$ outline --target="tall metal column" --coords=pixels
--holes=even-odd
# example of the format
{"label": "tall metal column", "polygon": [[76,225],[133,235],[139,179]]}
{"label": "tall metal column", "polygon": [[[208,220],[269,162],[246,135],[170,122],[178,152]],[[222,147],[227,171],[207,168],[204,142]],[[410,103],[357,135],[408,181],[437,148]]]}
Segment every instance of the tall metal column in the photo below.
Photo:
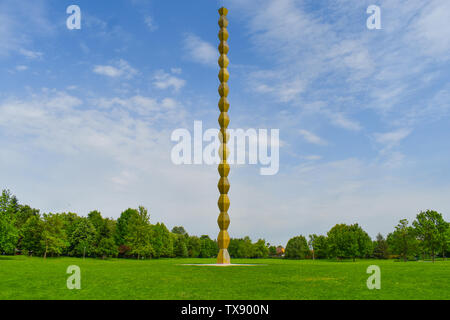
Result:
{"label": "tall metal column", "polygon": [[220,153],[221,162],[217,168],[221,177],[218,184],[218,188],[220,192],[220,196],[218,202],[218,206],[220,210],[220,214],[218,218],[218,223],[220,230],[217,240],[219,248],[219,253],[217,259],[217,264],[230,264],[230,256],[228,252],[228,247],[230,242],[230,238],[227,230],[230,223],[228,212],[230,201],[228,197],[228,193],[230,186],[228,179],[228,175],[230,170],[230,166],[227,162],[229,151],[227,147],[227,143],[229,139],[229,135],[227,130],[230,120],[227,113],[230,105],[227,99],[229,88],[227,83],[229,79],[229,73],[227,69],[229,62],[227,55],[229,48],[227,41],[229,35],[227,30],[228,22],[227,18],[228,10],[223,7],[218,10],[220,15],[219,22],[220,30],[218,36],[220,40],[219,48],[220,56],[218,61],[220,68],[218,77],[221,83],[218,90],[221,98],[218,105],[221,112],[218,120],[220,127],[219,137],[221,142]]}

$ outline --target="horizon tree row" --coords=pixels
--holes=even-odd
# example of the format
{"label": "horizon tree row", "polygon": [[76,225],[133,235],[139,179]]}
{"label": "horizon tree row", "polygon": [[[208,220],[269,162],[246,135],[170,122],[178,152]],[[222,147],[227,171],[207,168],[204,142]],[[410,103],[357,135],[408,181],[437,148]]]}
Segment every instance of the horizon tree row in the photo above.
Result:
{"label": "horizon tree row", "polygon": [[428,210],[419,213],[410,226],[407,219],[400,220],[394,231],[388,234],[386,240],[379,232],[374,242],[369,236],[358,224],[349,225],[343,224],[337,224],[329,230],[326,236],[313,234],[309,236],[309,241],[303,236],[298,236],[290,239],[286,247],[286,258],[295,259],[344,259],[369,258],[385,259],[396,258],[404,261],[430,258],[435,261],[436,256],[441,256],[444,260],[450,251],[450,224],[444,220],[442,214],[432,210]]}
{"label": "horizon tree row", "polygon": [[[163,223],[151,224],[148,210],[142,206],[137,209],[125,209],[117,220],[110,218],[104,218],[98,210],[92,211],[85,217],[81,217],[74,213],[48,213],[40,214],[39,209],[34,209],[27,205],[21,205],[16,197],[8,190],[3,190],[0,199],[0,254],[14,254],[18,253],[46,257],[51,256],[98,257],[103,259],[109,257],[134,258],[140,259],[149,258],[171,258],[175,257],[208,258],[216,257],[218,250],[217,240],[212,240],[207,234],[199,237],[189,235],[182,226],[174,227],[171,232]],[[229,251],[231,256],[235,258],[263,258],[268,256],[269,249],[262,238],[253,244],[249,237],[242,239],[231,239]]]}
{"label": "horizon tree row", "polygon": [[[182,226],[174,227],[171,231],[162,223],[151,224],[148,210],[142,206],[137,209],[127,209],[121,213],[119,219],[104,218],[98,210],[92,211],[85,217],[81,217],[74,213],[43,213],[27,205],[21,205],[16,197],[8,190],[3,190],[0,199],[0,254],[14,254],[19,253],[44,257],[53,256],[94,257],[102,258],[113,257],[145,259],[150,258],[171,258],[175,257],[208,258],[216,257],[218,250],[217,241],[204,234],[199,237],[189,235]],[[358,225],[337,224],[328,231],[326,235],[309,235],[309,241],[302,235],[294,237],[287,242],[284,258],[292,259],[336,259],[377,258],[381,259],[398,258],[405,261],[429,257],[434,261],[437,255],[445,258],[450,248],[450,227],[441,214],[435,211],[428,210],[418,214],[411,226],[405,218],[399,222],[394,231],[388,234],[386,239],[379,233],[375,241]],[[228,250],[232,258],[255,258],[278,257],[282,255],[277,248],[261,239],[253,243],[249,237],[238,239],[232,237]]]}

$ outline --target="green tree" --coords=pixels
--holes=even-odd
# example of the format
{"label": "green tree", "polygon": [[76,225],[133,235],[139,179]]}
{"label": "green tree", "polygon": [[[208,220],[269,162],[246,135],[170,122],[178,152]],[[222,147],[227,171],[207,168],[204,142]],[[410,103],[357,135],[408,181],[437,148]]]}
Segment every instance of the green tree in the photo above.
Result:
{"label": "green tree", "polygon": [[17,229],[15,226],[15,222],[14,218],[18,210],[18,202],[16,197],[11,195],[10,190],[3,190],[0,199],[0,252],[10,253],[14,253],[18,239],[19,234]]}
{"label": "green tree", "polygon": [[355,235],[358,246],[357,254],[352,257],[354,261],[355,257],[366,258],[372,256],[373,252],[373,245],[372,241],[370,237],[358,224],[355,224],[350,226],[350,231]]}
{"label": "green tree", "polygon": [[255,251],[256,249],[255,245],[254,245],[251,240],[248,236],[244,238],[232,238],[230,239],[230,243],[228,249],[230,256],[234,258],[250,258],[254,257],[258,255]]}
{"label": "green tree", "polygon": [[63,221],[63,227],[66,238],[68,242],[67,246],[63,248],[62,254],[65,255],[69,255],[69,256],[73,254],[72,249],[73,251],[73,248],[71,244],[72,236],[75,230],[76,222],[81,219],[76,213],[67,212],[69,213],[63,213],[59,214],[60,216]]}
{"label": "green tree", "polygon": [[186,237],[184,233],[184,235],[179,235],[175,234],[174,249],[174,254],[176,257],[180,257],[185,258],[189,256],[188,247],[188,237]]}
{"label": "green tree", "polygon": [[136,214],[131,215],[128,221],[127,232],[125,239],[126,244],[131,248],[131,253],[137,257],[137,259],[143,258],[150,257],[154,255],[154,251],[153,247],[151,243],[151,235],[152,231],[150,223],[150,216],[147,209],[142,206],[140,206],[136,216]]}
{"label": "green tree", "polygon": [[252,257],[253,258],[267,258],[269,253],[269,249],[264,239],[259,239],[258,241],[253,244]]}
{"label": "green tree", "polygon": [[337,224],[327,232],[328,239],[328,243],[329,253],[331,257],[334,257],[339,259],[352,257],[353,258],[358,255],[358,244],[357,239],[355,234],[351,232],[350,226],[343,224]]}
{"label": "green tree", "polygon": [[443,258],[446,259],[447,253],[449,252],[450,248],[450,226],[449,226],[446,231],[443,237],[444,238],[442,241],[443,254]]}
{"label": "green tree", "polygon": [[269,249],[269,253],[268,253],[270,257],[275,257],[277,254],[276,246],[271,245],[268,249]]}
{"label": "green tree", "polygon": [[57,214],[50,213],[43,215],[43,228],[41,244],[44,246],[44,258],[46,258],[48,254],[55,255],[59,255],[63,252],[64,248],[68,246],[66,235],[64,228],[64,219],[61,215]]}
{"label": "green tree", "polygon": [[416,220],[412,224],[415,229],[416,234],[422,242],[424,249],[430,253],[433,262],[435,261],[435,257],[438,250],[442,249],[444,242],[446,231],[448,227],[448,223],[443,219],[442,214],[432,210],[428,210],[420,213],[416,216]]}
{"label": "green tree", "polygon": [[380,233],[378,233],[373,245],[374,249],[373,252],[374,257],[378,259],[388,259],[389,255],[388,247],[388,243]]}
{"label": "green tree", "polygon": [[107,257],[116,256],[118,251],[117,252],[117,247],[115,242],[113,238],[111,237],[107,237],[102,239],[101,239],[97,246],[96,245],[95,251],[96,255],[103,258],[104,259]]}
{"label": "green tree", "polygon": [[19,205],[19,207],[15,215],[15,217],[14,221],[16,229],[20,230],[22,227],[30,217],[35,216],[39,216],[39,210],[37,209],[31,208],[30,206],[26,205]]}
{"label": "green tree", "polygon": [[175,234],[182,235],[186,235],[187,233],[183,226],[176,226],[172,228],[171,232]]}
{"label": "green tree", "polygon": [[372,241],[366,232],[357,224],[351,225],[337,224],[327,233],[328,239],[327,241],[328,245],[329,255],[338,258],[352,258],[354,262],[356,257],[366,257],[372,254]]}
{"label": "green tree", "polygon": [[155,253],[155,257],[159,258],[160,257],[174,257],[174,247],[173,238],[170,232],[167,228],[163,223],[157,223],[154,225],[152,225],[151,243],[154,249]]}
{"label": "green tree", "polygon": [[34,216],[30,216],[24,224],[21,229],[22,239],[21,243],[22,249],[26,251],[31,255],[40,255],[44,253],[43,240],[42,236],[44,229],[44,224],[39,215]]}
{"label": "green tree", "polygon": [[327,241],[327,237],[320,235],[319,235],[314,234],[309,236],[310,240],[309,240],[308,244],[313,253],[313,257],[318,259],[327,258],[328,250]]}
{"label": "green tree", "polygon": [[74,256],[92,256],[96,251],[96,230],[90,220],[86,218],[77,218],[73,223],[73,231],[68,235],[69,243],[69,255]]}
{"label": "green tree", "polygon": [[195,258],[199,257],[200,253],[201,243],[200,239],[196,236],[189,236],[187,247],[188,249],[188,254],[190,258]]}
{"label": "green tree", "polygon": [[202,258],[209,258],[214,257],[217,255],[218,251],[218,244],[207,235],[202,235],[200,238],[200,248],[199,257]]}
{"label": "green tree", "polygon": [[[114,256],[118,254],[118,247],[116,244],[115,248],[110,248],[110,245],[113,241],[115,244],[116,229],[116,221],[112,219],[107,218],[103,218],[99,211],[96,210],[89,213],[87,219],[95,229],[95,235],[93,243],[94,243],[92,250],[93,253],[98,256],[104,258],[107,256]],[[111,253],[109,250],[111,249]]]}
{"label": "green tree", "polygon": [[128,209],[122,212],[120,216],[117,220],[116,226],[115,239],[117,245],[125,245],[127,234],[128,236],[128,227],[129,221],[131,217],[139,215],[139,214],[138,210],[129,208]]}
{"label": "green tree", "polygon": [[405,262],[409,259],[407,258],[416,254],[418,247],[418,241],[417,241],[414,228],[410,226],[407,219],[402,219],[396,227],[394,232],[389,234],[387,237],[387,241],[389,246],[389,250],[395,254],[400,255]]}
{"label": "green tree", "polygon": [[289,259],[305,259],[309,254],[310,253],[306,239],[304,236],[300,235],[292,238],[289,240],[286,246],[286,250],[285,257]]}

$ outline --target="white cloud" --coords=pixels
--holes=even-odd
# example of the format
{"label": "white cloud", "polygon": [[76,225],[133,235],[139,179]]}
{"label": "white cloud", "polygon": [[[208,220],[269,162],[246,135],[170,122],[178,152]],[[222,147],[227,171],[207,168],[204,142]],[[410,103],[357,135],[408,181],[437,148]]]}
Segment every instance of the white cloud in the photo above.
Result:
{"label": "white cloud", "polygon": [[[431,112],[422,112],[425,103],[433,98],[435,88],[429,88],[431,73],[434,80],[446,81],[445,75],[435,71],[449,69],[444,63],[450,59],[450,28],[444,28],[450,18],[450,5],[447,1],[433,0],[425,3],[419,0],[411,0],[406,4],[400,0],[381,1],[383,30],[367,30],[364,17],[367,6],[364,2],[353,0],[333,2],[333,10],[312,10],[302,2],[291,0],[268,1],[260,0],[256,9],[252,0],[231,0],[231,9],[242,13],[242,22],[247,25],[248,38],[253,44],[254,55],[266,59],[267,63],[264,69],[250,72],[248,79],[249,92],[264,96],[271,96],[288,107],[304,109],[319,102],[323,105],[315,110],[307,110],[309,114],[317,113],[325,115],[332,125],[351,131],[361,131],[364,125],[351,118],[359,113],[375,111],[376,119],[391,124],[405,120],[405,115],[422,116],[417,121],[424,121],[431,116]],[[446,110],[450,103],[439,104]],[[433,116],[440,113],[433,111]],[[448,112],[441,112],[441,117]]]}
{"label": "white cloud", "polygon": [[27,66],[23,65],[18,65],[17,67],[16,65],[16,70],[19,71],[25,71],[29,68]]}
{"label": "white cloud", "polygon": [[132,112],[141,116],[145,116],[147,121],[153,123],[156,121],[169,121],[175,123],[181,121],[185,115],[183,108],[180,108],[181,104],[172,98],[167,97],[159,100],[154,98],[138,95],[127,98],[97,98],[92,101],[93,105],[97,106],[102,109],[108,109],[117,112],[117,110],[125,110],[128,112]]}
{"label": "white cloud", "polygon": [[122,59],[118,60],[120,61],[115,62],[114,66],[108,65],[98,65],[94,66],[93,71],[95,73],[113,78],[123,77],[126,79],[130,79],[134,77],[134,76],[138,74],[138,71],[130,66],[128,62]]}
{"label": "white cloud", "polygon": [[173,75],[167,73],[162,70],[161,70],[157,72],[156,73],[153,78],[153,84],[159,89],[163,89],[172,88],[176,91],[179,91],[185,85],[186,81],[180,78]]}
{"label": "white cloud", "polygon": [[218,50],[214,46],[198,37],[197,35],[190,33],[185,35],[184,44],[185,52],[189,54],[190,58],[195,62],[206,65],[211,66],[216,66],[219,55]]}
{"label": "white cloud", "polygon": [[36,40],[37,38],[50,36],[55,33],[55,23],[50,23],[47,16],[49,12],[46,1],[23,2],[19,6],[15,0],[2,0],[0,3],[0,57],[12,55],[19,55],[31,59],[42,59],[43,53],[39,51],[29,49],[33,47],[37,47],[40,42]]}
{"label": "white cloud", "polygon": [[[0,179],[4,187],[9,187],[19,196],[20,200],[48,212],[70,211],[85,215],[91,210],[98,209],[106,216],[118,217],[125,208],[143,205],[149,208],[152,215],[152,222],[163,221],[169,227],[182,224],[194,234],[216,233],[217,227],[215,219],[207,219],[212,211],[217,210],[216,167],[174,166],[169,158],[172,145],[170,138],[172,130],[183,126],[187,118],[183,106],[170,97],[159,99],[141,96],[125,98],[98,98],[90,102],[57,90],[48,90],[25,98],[8,98],[0,101],[0,142],[3,150],[0,154],[0,164],[10,170],[0,170]],[[139,111],[146,115],[135,115]]]}
{"label": "white cloud", "polygon": [[145,24],[146,24],[150,31],[152,31],[152,32],[157,30],[158,28],[158,26],[156,25],[152,16],[146,16],[144,20]]}
{"label": "white cloud", "polygon": [[303,156],[302,158],[309,161],[317,161],[322,159],[322,156],[318,155],[306,155],[308,156]]}
{"label": "white cloud", "polygon": [[20,50],[19,48],[19,53],[27,58],[32,59],[37,59],[42,58],[43,54],[44,53],[36,51],[28,50],[21,48]]}
{"label": "white cloud", "polygon": [[98,65],[94,67],[93,71],[98,74],[107,76],[110,77],[114,77],[112,78],[118,77],[122,75],[122,71],[114,67],[105,65]]}
{"label": "white cloud", "polygon": [[343,114],[338,112],[325,112],[325,114],[330,120],[332,124],[338,127],[349,130],[353,131],[357,131],[361,130],[361,125],[357,122],[348,118]]}
{"label": "white cloud", "polygon": [[379,143],[391,146],[397,145],[403,140],[410,135],[411,131],[411,130],[406,128],[402,128],[394,131],[383,133],[376,133],[375,136],[375,140]]}
{"label": "white cloud", "polygon": [[427,54],[434,57],[441,57],[446,60],[450,58],[450,28],[448,24],[450,20],[450,1],[432,0],[419,12],[418,16],[414,18],[413,23],[412,32],[408,35],[412,40],[420,43],[421,50]]}
{"label": "white cloud", "polygon": [[328,144],[327,141],[326,141],[313,133],[309,131],[302,129],[298,131],[306,141],[312,144],[321,145],[319,146],[324,146]]}
{"label": "white cloud", "polygon": [[387,132],[383,133],[375,133],[374,138],[377,143],[381,145],[379,153],[383,160],[383,165],[389,168],[394,168],[403,165],[405,159],[405,155],[396,149],[404,139],[405,139],[411,134],[412,130],[408,128],[401,128],[394,131]]}
{"label": "white cloud", "polygon": [[259,72],[254,72],[250,75],[251,81],[253,85],[256,92],[266,94],[270,93],[276,97],[282,102],[291,102],[295,100],[302,93],[303,93],[306,87],[306,82],[303,80],[298,78],[296,79],[288,79],[284,78],[283,73],[276,73],[268,71],[257,71]]}

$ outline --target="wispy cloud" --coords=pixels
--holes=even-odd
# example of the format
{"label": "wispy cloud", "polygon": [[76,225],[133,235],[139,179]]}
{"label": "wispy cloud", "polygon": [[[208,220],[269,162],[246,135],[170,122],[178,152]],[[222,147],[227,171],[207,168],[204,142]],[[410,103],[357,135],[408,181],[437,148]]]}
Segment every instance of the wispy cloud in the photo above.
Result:
{"label": "wispy cloud", "polygon": [[450,17],[450,3],[436,0],[425,3],[419,0],[412,0],[407,4],[399,0],[381,1],[382,19],[382,30],[366,30],[364,15],[367,3],[352,0],[333,2],[333,11],[311,10],[302,2],[290,0],[269,1],[263,0],[258,3],[258,10],[254,9],[253,1],[232,0],[233,9],[243,11],[249,36],[256,52],[260,52],[273,63],[264,69],[251,72],[248,78],[249,91],[271,97],[290,107],[305,109],[310,105],[320,103],[321,108],[305,110],[310,114],[316,112],[325,116],[332,125],[355,132],[363,129],[365,125],[353,117],[372,109],[379,120],[390,124],[405,120],[405,115],[414,113],[416,117],[428,117],[429,113],[419,112],[426,99],[432,99],[435,93],[430,87],[430,79],[446,81],[445,76],[435,70],[448,67],[450,44],[449,28],[442,27]]}
{"label": "wispy cloud", "polygon": [[191,60],[198,63],[210,66],[216,66],[218,58],[218,52],[216,48],[208,42],[203,40],[196,35],[191,33],[185,34],[184,43],[185,50],[189,55]]}
{"label": "wispy cloud", "polygon": [[114,78],[123,77],[126,79],[130,79],[134,77],[134,76],[138,74],[138,71],[130,66],[130,64],[126,61],[122,59],[118,61],[114,63],[116,64],[112,65],[98,65],[94,66],[93,71],[95,73],[109,77]]}
{"label": "wispy cloud", "polygon": [[180,74],[182,70],[178,69],[172,70],[172,74],[168,73],[167,73],[162,70],[157,71],[153,78],[153,83],[158,89],[162,89],[173,88],[175,91],[179,91],[185,85],[186,81],[174,75],[173,74]]}
{"label": "wispy cloud", "polygon": [[158,25],[155,22],[152,16],[148,15],[144,18],[144,21],[148,28],[151,32],[156,31],[158,29]]}
{"label": "wispy cloud", "polygon": [[302,129],[300,130],[299,131],[300,135],[308,142],[317,145],[324,146],[328,144],[327,141],[326,141],[313,133],[309,131]]}
{"label": "wispy cloud", "polygon": [[38,59],[42,57],[44,53],[36,51],[28,50],[21,48],[20,50],[19,48],[19,53],[27,58],[32,59]]}
{"label": "wispy cloud", "polygon": [[377,142],[383,144],[391,146],[395,146],[408,136],[410,135],[411,131],[410,129],[403,128],[394,131],[383,133],[379,133],[375,134],[375,138]]}
{"label": "wispy cloud", "polygon": [[19,71],[24,71],[28,70],[28,66],[24,65],[18,65],[17,67],[16,65],[16,70]]}
{"label": "wispy cloud", "polygon": [[383,161],[383,165],[387,167],[392,168],[402,165],[405,158],[405,156],[401,151],[396,150],[400,143],[410,135],[412,131],[410,128],[401,128],[396,130],[388,132],[382,133],[375,133],[374,136],[375,141],[381,146],[379,153]]}
{"label": "wispy cloud", "polygon": [[43,53],[37,50],[31,48],[38,47],[39,43],[35,42],[33,38],[37,36],[46,36],[53,35],[56,29],[54,24],[50,23],[48,16],[48,7],[46,1],[39,0],[31,2],[24,2],[19,5],[14,0],[3,0],[0,4],[0,57],[18,54],[31,59],[37,59],[42,57]]}

